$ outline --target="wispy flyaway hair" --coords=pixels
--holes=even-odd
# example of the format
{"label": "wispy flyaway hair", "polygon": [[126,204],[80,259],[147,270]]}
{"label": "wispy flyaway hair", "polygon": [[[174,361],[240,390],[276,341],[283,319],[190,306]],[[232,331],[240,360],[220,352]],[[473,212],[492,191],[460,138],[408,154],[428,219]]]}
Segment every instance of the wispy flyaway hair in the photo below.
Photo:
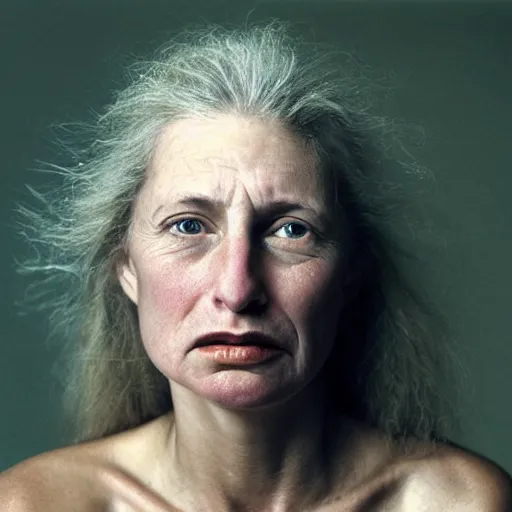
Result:
{"label": "wispy flyaway hair", "polygon": [[452,365],[449,328],[443,316],[409,283],[399,264],[400,258],[414,258],[399,244],[395,228],[408,210],[403,196],[399,170],[406,176],[421,177],[425,172],[412,162],[394,162],[395,178],[385,168],[394,164],[389,156],[397,125],[372,113],[364,73],[355,60],[331,46],[305,42],[299,35],[292,36],[289,22],[274,21],[237,28],[212,25],[191,27],[177,35],[150,60],[138,62],[129,69],[127,84],[91,126],[92,142],[74,153],[71,165],[52,166],[62,174],[62,186],[48,193],[34,192],[43,207],[20,207],[24,232],[38,256],[22,265],[22,271],[43,273],[36,290],[54,290],[37,296],[38,302],[51,309],[53,323],[60,328],[69,365],[65,376],[66,409],[73,423],[76,442],[100,438],[141,424],[172,409],[168,380],[150,362],[141,343],[136,308],[123,293],[116,276],[116,266],[124,257],[124,243],[129,230],[133,203],[141,186],[159,134],[171,122],[186,118],[212,118],[221,113],[275,120],[304,139],[315,154],[333,212],[342,208],[350,222],[351,300],[343,312],[336,345],[326,367],[333,403],[347,414],[373,425],[392,437],[443,438],[450,430],[450,402],[446,392]]}

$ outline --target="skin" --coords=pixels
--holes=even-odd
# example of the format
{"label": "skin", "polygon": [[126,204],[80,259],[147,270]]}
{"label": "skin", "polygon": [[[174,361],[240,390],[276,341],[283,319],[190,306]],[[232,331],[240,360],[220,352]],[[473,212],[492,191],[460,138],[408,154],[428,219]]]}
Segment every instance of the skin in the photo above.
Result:
{"label": "skin", "polygon": [[[325,204],[314,157],[301,140],[276,123],[225,116],[210,120],[183,120],[171,126],[161,135],[144,185],[136,201],[127,248],[128,260],[119,270],[120,281],[127,295],[137,304],[143,344],[154,365],[169,379],[175,414],[162,467],[168,481],[179,481],[187,492],[189,505],[208,505],[217,510],[232,510],[236,503],[240,510],[287,510],[326,498],[331,477],[322,470],[330,465],[322,446],[331,444],[321,371],[332,347],[343,300],[344,259],[349,249]],[[256,331],[277,338],[284,348],[277,358],[251,368],[220,365],[205,358],[198,350],[190,350],[198,336],[217,331],[237,333]],[[191,198],[207,198],[211,203],[201,204]],[[304,481],[317,483],[313,486],[300,485]]]}
{"label": "skin", "polygon": [[[372,511],[501,512],[512,510],[511,478],[493,463],[456,447],[428,445],[411,441],[406,453],[375,430],[335,412],[325,400],[322,368],[332,348],[339,316],[346,300],[343,285],[349,278],[345,263],[350,246],[345,236],[343,212],[334,215],[326,207],[314,159],[304,142],[275,122],[224,116],[208,120],[182,120],[168,127],[160,136],[145,183],[134,203],[134,214],[126,245],[126,258],[117,269],[122,288],[138,308],[142,339],[149,357],[169,381],[175,411],[139,427],[99,440],[60,449],[29,459],[0,475],[0,510],[10,512],[102,512],[251,511],[368,512]],[[284,349],[274,359],[253,367],[218,365],[192,348],[197,337],[215,331],[245,332],[251,329],[277,338]],[[206,197],[215,204],[183,200],[189,195]],[[282,203],[296,204],[283,209]]]}

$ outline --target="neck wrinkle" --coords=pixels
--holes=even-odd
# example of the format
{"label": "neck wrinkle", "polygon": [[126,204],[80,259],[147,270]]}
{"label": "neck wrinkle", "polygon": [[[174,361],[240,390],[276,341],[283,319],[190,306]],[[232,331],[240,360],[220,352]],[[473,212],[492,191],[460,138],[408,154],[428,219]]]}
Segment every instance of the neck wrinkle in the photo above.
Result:
{"label": "neck wrinkle", "polygon": [[[276,512],[304,509],[321,504],[337,484],[338,476],[339,457],[332,456],[340,445],[339,419],[333,416],[320,391],[315,397],[297,397],[296,404],[311,404],[307,409],[292,405],[264,417],[259,413],[236,419],[232,430],[229,421],[219,422],[215,416],[209,418],[208,426],[194,419],[194,409],[190,408],[182,415],[179,406],[170,425],[167,444],[170,457],[171,477],[183,493],[192,497],[190,510],[204,510],[220,510],[242,512],[256,510],[266,510]],[[196,428],[189,425],[201,425]]]}

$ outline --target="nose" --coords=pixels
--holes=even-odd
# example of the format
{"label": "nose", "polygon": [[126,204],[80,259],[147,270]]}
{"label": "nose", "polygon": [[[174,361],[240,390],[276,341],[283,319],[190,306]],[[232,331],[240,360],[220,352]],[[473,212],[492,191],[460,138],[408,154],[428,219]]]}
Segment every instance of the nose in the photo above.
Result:
{"label": "nose", "polygon": [[257,258],[257,249],[253,247],[247,237],[240,237],[225,242],[218,257],[216,268],[215,302],[217,306],[223,306],[236,313],[240,313],[255,307],[260,307],[267,303],[267,299],[261,277],[261,263]]}

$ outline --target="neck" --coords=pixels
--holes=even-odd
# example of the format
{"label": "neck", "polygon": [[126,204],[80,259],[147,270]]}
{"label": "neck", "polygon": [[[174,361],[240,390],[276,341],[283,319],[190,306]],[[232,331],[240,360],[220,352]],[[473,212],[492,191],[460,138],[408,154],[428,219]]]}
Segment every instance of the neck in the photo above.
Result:
{"label": "neck", "polygon": [[309,386],[286,403],[251,411],[235,411],[223,409],[198,397],[186,389],[173,383],[174,418],[171,424],[167,441],[170,468],[168,474],[191,499],[189,509],[226,510],[270,510],[275,511],[298,510],[317,505],[330,494],[333,485],[335,452],[344,434],[338,418],[330,415],[321,386]]}

